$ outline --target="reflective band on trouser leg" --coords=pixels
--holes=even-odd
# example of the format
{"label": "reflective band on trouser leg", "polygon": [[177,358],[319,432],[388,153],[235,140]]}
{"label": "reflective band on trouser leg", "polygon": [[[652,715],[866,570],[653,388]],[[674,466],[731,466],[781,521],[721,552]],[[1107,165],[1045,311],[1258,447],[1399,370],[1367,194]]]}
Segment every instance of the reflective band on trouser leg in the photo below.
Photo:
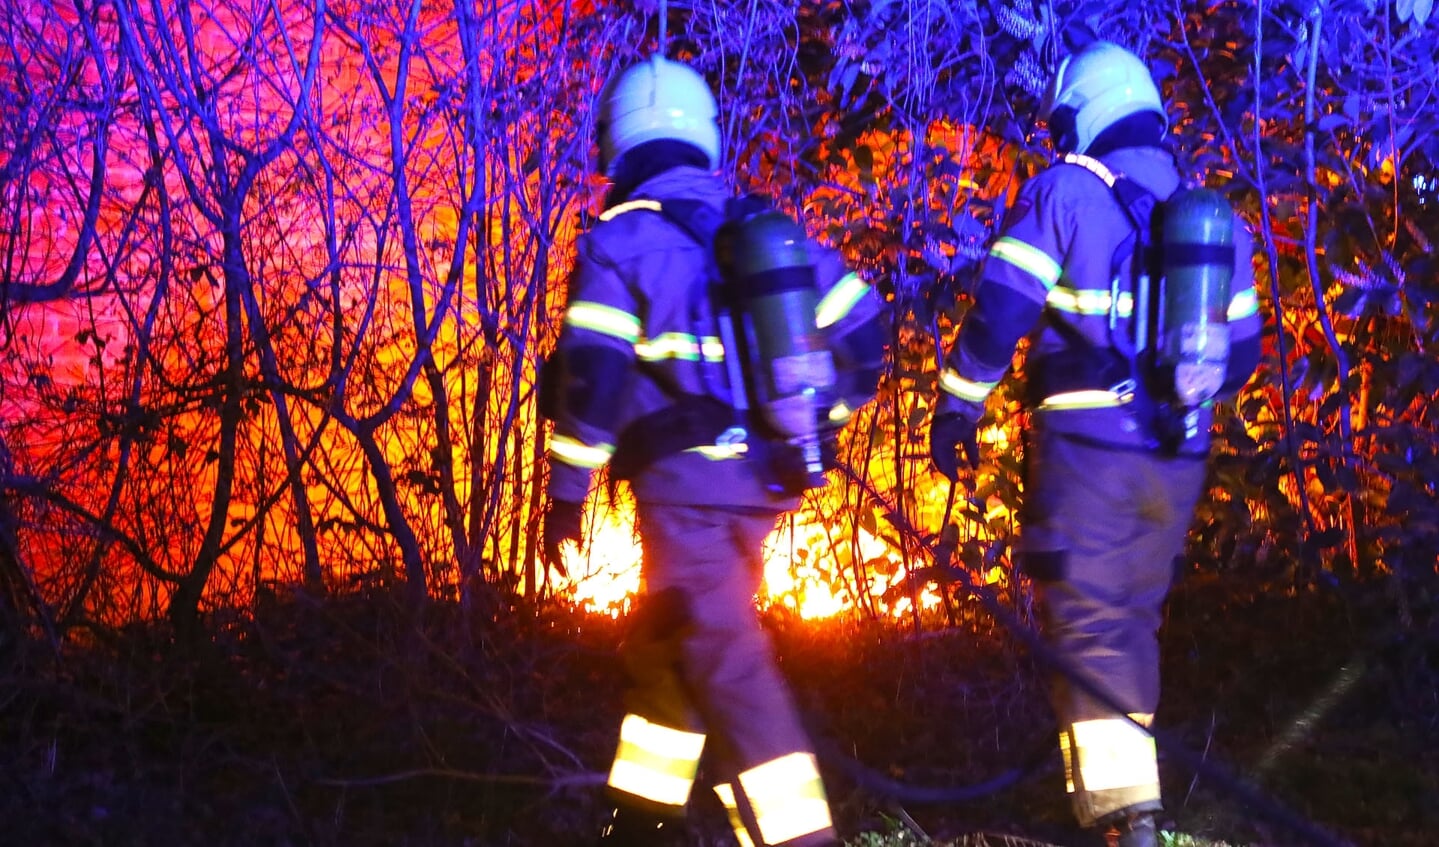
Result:
{"label": "reflective band on trouser leg", "polygon": [[719,798],[726,811],[727,817],[740,847],[754,847],[754,843],[747,830],[740,812],[735,794],[731,785],[725,783],[714,786],[714,791]]}
{"label": "reflective band on trouser leg", "polygon": [[[1076,810],[1082,826],[1089,826],[1105,814],[1139,804],[1158,802],[1160,794],[1155,741],[1142,727],[1122,718],[1108,718],[1076,722],[1060,732],[1060,743],[1064,766],[1067,792],[1076,796]],[[1132,718],[1142,725],[1148,725],[1153,716],[1135,713]]]}
{"label": "reflective band on trouser leg", "polygon": [[940,373],[939,383],[942,390],[949,394],[962,400],[978,403],[983,403],[991,391],[997,386],[998,382],[982,382],[965,379],[953,370],[947,368]]}
{"label": "reflective band on trouser leg", "polygon": [[619,746],[608,778],[608,785],[612,788],[661,805],[682,809],[686,803],[693,785],[705,739],[705,735],[680,730],[653,723],[637,715],[629,714],[622,721]]}
{"label": "reflective band on trouser leg", "polygon": [[783,845],[807,835],[832,829],[833,823],[815,757],[811,754],[798,752],[783,756],[742,772],[739,776],[740,785],[754,812],[761,835],[766,845]]}

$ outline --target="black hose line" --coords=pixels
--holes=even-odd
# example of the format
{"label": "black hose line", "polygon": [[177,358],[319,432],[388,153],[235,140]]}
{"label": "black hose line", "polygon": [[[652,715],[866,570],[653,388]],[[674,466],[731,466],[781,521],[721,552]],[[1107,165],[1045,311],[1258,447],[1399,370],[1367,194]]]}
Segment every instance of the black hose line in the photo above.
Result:
{"label": "black hose line", "polygon": [[[1119,716],[1128,714],[1107,689],[1076,669],[1006,607],[988,586],[980,585],[966,569],[952,565],[953,548],[933,544],[933,537],[919,530],[865,478],[843,462],[837,462],[839,471],[884,510],[886,522],[931,556],[937,571],[960,583],[1006,629],[1046,665]],[[1211,780],[1224,791],[1243,802],[1250,813],[1282,826],[1308,843],[1324,847],[1347,847],[1347,842],[1280,804],[1277,800],[1215,761],[1186,747],[1175,735],[1152,726],[1146,727],[1130,720],[1153,737],[1160,748],[1190,770]],[[822,758],[828,748],[831,761],[864,789],[888,798],[913,803],[961,802],[1001,791],[1042,770],[1042,758],[977,784],[950,788],[908,785],[881,775],[837,751],[827,741],[821,748]]]}
{"label": "black hose line", "polygon": [[838,771],[864,792],[893,801],[918,805],[942,805],[969,802],[999,793],[1036,777],[1058,766],[1054,743],[1038,749],[1020,766],[1008,769],[988,779],[968,784],[937,786],[912,784],[891,778],[845,753],[824,732],[811,732],[821,762]]}

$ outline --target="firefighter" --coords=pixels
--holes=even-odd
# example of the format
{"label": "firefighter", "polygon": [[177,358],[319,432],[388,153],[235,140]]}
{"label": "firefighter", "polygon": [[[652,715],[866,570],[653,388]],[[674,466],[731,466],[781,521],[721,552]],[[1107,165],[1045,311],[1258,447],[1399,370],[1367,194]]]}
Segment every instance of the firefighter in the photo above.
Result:
{"label": "firefighter", "polygon": [[[778,490],[771,460],[781,452],[747,429],[735,406],[747,405],[732,375],[736,351],[722,339],[706,280],[712,280],[713,249],[678,220],[717,219],[735,198],[715,172],[721,155],[716,102],[704,78],[683,64],[655,56],[610,78],[597,100],[599,164],[611,185],[599,223],[581,238],[560,336],[542,381],[542,411],[555,423],[549,446],[551,506],[543,528],[546,560],[558,565],[562,543],[580,536],[580,513],[595,471],[608,466],[610,477],[630,480],[643,552],[643,588],[621,651],[630,686],[606,791],[616,809],[600,835],[602,845],[672,844],[704,753],[740,844],[804,847],[837,843],[818,763],[753,606],[762,575],[761,545],[781,512],[797,507],[800,491]],[[875,391],[882,355],[878,297],[833,251],[804,240],[820,291],[811,321],[833,346],[841,389],[823,418],[835,429]]]}
{"label": "firefighter", "polygon": [[[931,429],[931,457],[938,470],[955,481],[961,459],[974,468],[978,462],[977,428],[989,393],[1006,373],[1019,340],[1035,331],[1025,363],[1031,424],[1018,561],[1035,582],[1045,639],[1063,663],[1051,684],[1069,792],[1078,824],[1126,847],[1155,846],[1161,800],[1155,745],[1148,731],[1159,697],[1157,633],[1161,612],[1205,478],[1211,411],[1206,403],[1176,414],[1136,367],[1144,358],[1131,281],[1137,277],[1132,245],[1138,229],[1111,184],[1125,178],[1163,201],[1182,183],[1172,156],[1160,147],[1168,123],[1158,90],[1141,60],[1118,45],[1098,41],[1064,59],[1050,85],[1040,111],[1061,161],[1024,183],[983,266],[972,304],[941,370],[939,397]],[[1233,295],[1218,306],[1229,336],[1229,353],[1212,379],[1219,397],[1234,395],[1259,364],[1261,328],[1251,269],[1252,240],[1225,204],[1226,228],[1233,218],[1232,241],[1211,245]]]}

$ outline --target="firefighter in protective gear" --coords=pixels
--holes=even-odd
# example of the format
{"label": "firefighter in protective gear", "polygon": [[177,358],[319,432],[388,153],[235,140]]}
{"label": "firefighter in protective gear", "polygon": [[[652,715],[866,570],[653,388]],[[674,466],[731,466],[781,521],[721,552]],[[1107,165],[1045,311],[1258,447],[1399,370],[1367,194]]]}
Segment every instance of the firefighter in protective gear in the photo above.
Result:
{"label": "firefighter in protective gear", "polygon": [[[686,808],[703,753],[741,845],[832,845],[836,837],[817,761],[753,606],[762,568],[762,543],[781,512],[798,506],[798,496],[777,494],[766,484],[765,445],[736,435],[733,389],[710,297],[713,250],[674,219],[676,208],[718,215],[733,198],[731,189],[713,173],[720,157],[715,102],[702,76],[683,65],[657,56],[623,71],[604,86],[598,102],[600,165],[613,184],[599,223],[581,238],[557,348],[546,365],[540,406],[555,427],[549,444],[551,513],[545,530],[547,549],[578,533],[578,511],[599,468],[632,484],[643,551],[643,594],[632,616],[622,655],[630,683],[607,790],[617,811],[602,833],[603,844],[636,845],[662,843]],[[821,293],[814,321],[830,340],[841,375],[840,399],[826,415],[833,429],[876,390],[883,355],[879,297],[833,253],[809,241]]]}
{"label": "firefighter in protective gear", "polygon": [[[1155,845],[1155,814],[1161,807],[1155,744],[1147,730],[1159,698],[1157,631],[1166,597],[1204,481],[1211,411],[1208,405],[1191,410],[1191,425],[1177,441],[1163,442],[1144,386],[1136,383],[1133,358],[1136,329],[1131,259],[1121,247],[1136,231],[1109,182],[1125,177],[1162,200],[1177,190],[1181,180],[1171,156],[1159,147],[1167,124],[1158,91],[1140,59],[1118,46],[1100,41],[1063,61],[1041,109],[1055,146],[1066,158],[1023,184],[983,267],[971,308],[944,363],[931,438],[932,461],[953,479],[959,437],[974,432],[992,388],[1004,377],[1019,340],[1035,331],[1026,361],[1031,419],[1019,564],[1035,581],[1046,639],[1067,666],[1055,675],[1052,691],[1072,806],[1081,827],[1107,830],[1126,847]],[[1233,396],[1259,364],[1260,325],[1251,267],[1252,241],[1236,218],[1227,320],[1231,346],[1220,397]],[[1070,672],[1082,675],[1102,697],[1071,681]]]}

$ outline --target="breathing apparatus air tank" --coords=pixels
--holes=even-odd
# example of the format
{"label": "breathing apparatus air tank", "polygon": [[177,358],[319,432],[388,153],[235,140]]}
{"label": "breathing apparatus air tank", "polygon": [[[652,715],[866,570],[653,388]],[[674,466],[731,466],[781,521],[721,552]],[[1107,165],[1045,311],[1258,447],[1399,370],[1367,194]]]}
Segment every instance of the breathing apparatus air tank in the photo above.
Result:
{"label": "breathing apparatus air tank", "polygon": [[782,488],[792,491],[824,485],[819,421],[834,404],[837,380],[833,356],[815,321],[819,292],[803,228],[778,211],[767,211],[724,224],[716,238],[716,252],[725,282],[724,298],[739,328],[737,340],[744,365],[748,404],[772,434],[797,449],[802,458],[805,480],[786,479],[794,475],[781,470]]}
{"label": "breathing apparatus air tank", "polygon": [[1214,397],[1224,382],[1230,346],[1230,332],[1226,320],[1234,263],[1234,237],[1232,209],[1222,195],[1207,189],[1182,189],[1164,202],[1162,237],[1163,291],[1160,298],[1161,320],[1158,359],[1162,368],[1172,374],[1173,401],[1183,407],[1196,408]]}

